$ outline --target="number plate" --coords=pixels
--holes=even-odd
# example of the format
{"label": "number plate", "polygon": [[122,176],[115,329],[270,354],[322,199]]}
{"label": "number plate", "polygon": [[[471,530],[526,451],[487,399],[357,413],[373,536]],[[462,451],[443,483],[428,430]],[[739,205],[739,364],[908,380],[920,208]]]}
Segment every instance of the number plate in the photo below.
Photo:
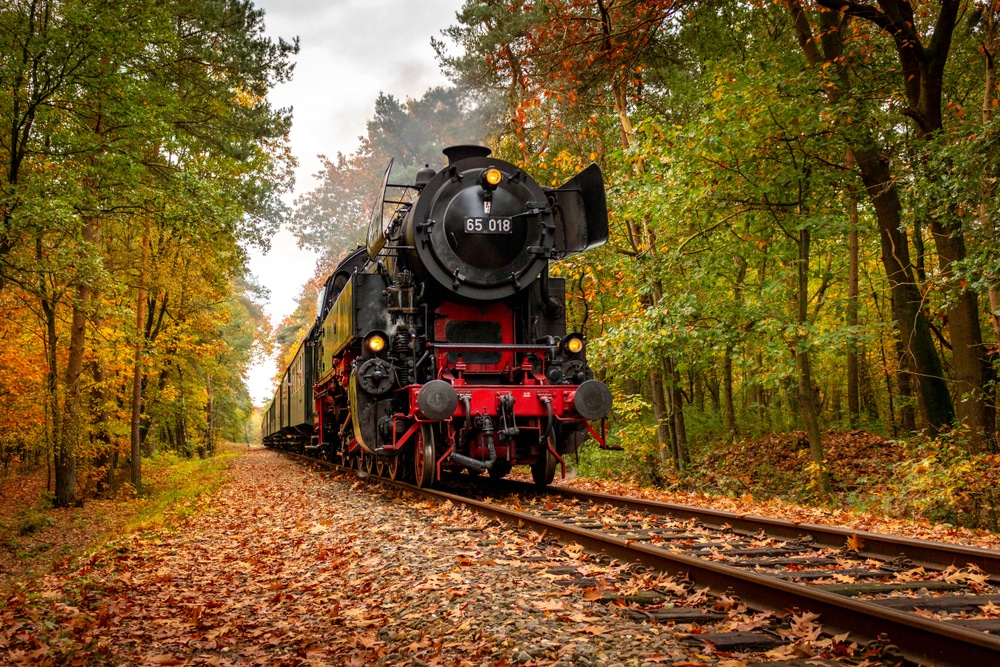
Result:
{"label": "number plate", "polygon": [[510,234],[513,230],[513,226],[511,218],[507,217],[466,217],[464,229],[466,234]]}

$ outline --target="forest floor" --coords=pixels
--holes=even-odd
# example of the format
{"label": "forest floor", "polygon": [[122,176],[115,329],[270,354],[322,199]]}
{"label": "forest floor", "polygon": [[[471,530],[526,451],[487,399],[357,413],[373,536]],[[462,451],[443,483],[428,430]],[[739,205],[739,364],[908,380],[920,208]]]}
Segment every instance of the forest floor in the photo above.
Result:
{"label": "forest floor", "polygon": [[[651,587],[684,590],[676,581],[656,578],[536,533],[490,521],[462,507],[436,504],[406,492],[393,492],[351,474],[318,472],[271,451],[256,448],[232,460],[225,484],[201,498],[199,510],[181,521],[115,539],[31,582],[21,582],[0,599],[0,665],[91,665],[340,666],[466,666],[653,667],[664,664],[710,667],[744,667],[744,659],[699,658],[705,644],[679,641],[672,630],[627,617],[603,596],[610,589],[625,595]],[[555,582],[569,571],[604,581],[601,591],[568,588]],[[704,591],[686,598],[705,605]],[[767,623],[741,615],[736,623]]]}
{"label": "forest floor", "polygon": [[123,484],[119,493],[114,498],[90,498],[76,507],[56,509],[51,505],[50,477],[45,467],[23,467],[8,471],[0,485],[0,594],[17,584],[34,579],[78,555],[93,545],[100,544],[126,533],[149,527],[150,523],[169,521],[190,512],[197,497],[212,490],[222,482],[218,473],[226,467],[226,462],[243,448],[232,447],[205,461],[167,457],[144,461],[143,481],[147,494],[137,498],[131,485]]}
{"label": "forest floor", "polygon": [[137,504],[116,500],[94,499],[79,507],[55,510],[42,500],[49,485],[48,472],[43,466],[9,474],[0,493],[0,590],[7,588],[11,583],[30,579],[49,570],[52,566],[78,553],[107,534],[119,531],[137,512]]}
{"label": "forest floor", "polygon": [[[961,447],[949,441],[896,440],[861,430],[828,432],[823,435],[825,459],[835,493],[825,501],[817,497],[811,478],[811,456],[804,432],[777,434],[715,447],[694,461],[686,476],[663,475],[662,488],[581,477],[563,483],[597,491],[659,499],[663,501],[788,519],[1000,550],[1000,533],[996,529],[1000,507],[1000,454],[967,455]],[[994,526],[993,532],[980,526]]]}
{"label": "forest floor", "polygon": [[[581,555],[524,531],[493,526],[457,507],[429,511],[426,501],[396,493],[388,494],[351,476],[318,473],[260,448],[222,458],[227,469],[212,488],[172,503],[160,521],[143,520],[141,500],[88,501],[81,509],[42,509],[36,500],[45,483],[45,471],[7,478],[0,500],[0,664],[61,665],[133,664],[142,665],[411,665],[566,664],[600,666],[679,664],[741,666],[743,660],[709,660],[583,596],[569,600],[544,569],[565,560],[580,566]],[[802,507],[767,497],[765,482],[780,467],[794,470],[797,445],[794,434],[733,448],[732,465],[754,454],[762,471],[741,466],[742,483],[759,491],[734,498],[644,489],[612,482],[579,478],[565,482],[607,492],[999,549],[1000,537],[987,532],[857,511]],[[894,445],[857,434],[842,439],[843,451],[831,446],[831,466],[843,479],[892,474],[887,460],[901,456]],[[621,580],[623,589],[644,585],[630,572],[606,572],[593,562],[585,566]]]}

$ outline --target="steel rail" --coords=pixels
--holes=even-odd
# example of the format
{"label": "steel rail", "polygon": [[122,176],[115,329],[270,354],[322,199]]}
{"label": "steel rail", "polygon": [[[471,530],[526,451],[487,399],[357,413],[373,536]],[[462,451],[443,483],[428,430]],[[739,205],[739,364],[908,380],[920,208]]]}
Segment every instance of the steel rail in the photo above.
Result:
{"label": "steel rail", "polygon": [[[651,500],[640,499],[561,487],[550,486],[544,491],[568,497],[609,504],[620,508],[666,515],[683,519],[696,519],[715,526],[729,525],[732,529],[753,533],[763,530],[772,536],[793,540],[807,533],[815,539],[814,544],[835,548],[845,546],[849,539],[859,539],[861,543],[858,553],[864,556],[874,556],[890,560],[902,554],[918,566],[941,568],[951,565],[961,566],[973,564],[991,576],[1000,576],[1000,552],[981,548],[941,543],[921,539],[879,534],[861,530],[853,530],[805,522],[800,522],[749,514],[743,514]],[[524,483],[515,482],[525,488],[532,486]]]}
{"label": "steel rail", "polygon": [[878,605],[729,566],[649,546],[636,542],[433,489],[424,489],[389,481],[432,499],[440,499],[469,506],[486,515],[504,521],[535,528],[627,562],[635,562],[668,574],[686,575],[697,583],[717,591],[732,590],[752,607],[782,613],[797,608],[819,614],[824,627],[835,632],[850,632],[852,636],[872,640],[883,633],[911,660],[920,663],[930,659],[937,665],[959,667],[1000,664],[1000,638],[984,633],[883,607]]}
{"label": "steel rail", "polygon": [[[625,562],[634,562],[667,574],[686,576],[700,585],[719,591],[731,590],[751,607],[783,614],[795,608],[819,614],[826,631],[836,633],[849,632],[854,639],[875,640],[884,634],[910,660],[925,665],[928,660],[943,667],[1000,664],[1000,637],[942,622],[799,584],[629,540],[439,490],[422,488],[403,482],[377,478],[381,482],[428,498],[467,506],[486,516],[553,535],[563,541],[571,541]],[[759,530],[763,522],[801,531],[814,525],[665,503],[583,492],[588,496],[603,498],[622,507],[649,510],[650,501],[660,507],[689,511],[688,518],[702,519],[707,515],[739,529]],[[839,538],[849,535],[887,537],[863,532],[815,526]],[[347,472],[357,473],[357,469],[292,455]],[[545,490],[572,496],[553,486]]]}

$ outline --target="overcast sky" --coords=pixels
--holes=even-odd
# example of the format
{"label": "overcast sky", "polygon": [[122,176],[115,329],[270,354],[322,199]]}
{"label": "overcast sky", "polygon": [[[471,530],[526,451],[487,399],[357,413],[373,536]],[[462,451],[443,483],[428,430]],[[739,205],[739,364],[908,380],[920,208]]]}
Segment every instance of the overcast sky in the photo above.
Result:
{"label": "overcast sky", "polygon": [[[293,107],[292,149],[299,162],[294,196],[313,189],[317,182],[313,176],[320,169],[319,153],[333,158],[339,151],[348,154],[356,151],[367,120],[373,116],[375,99],[380,91],[401,99],[418,98],[431,87],[447,83],[436,62],[430,40],[454,22],[463,0],[255,0],[255,5],[265,10],[267,31],[270,36],[301,40],[292,82],[277,87],[269,97],[275,107]],[[271,293],[267,309],[274,325],[292,312],[304,282],[314,273],[315,259],[311,254],[297,249],[295,239],[285,230],[272,240],[272,250],[266,255],[254,254],[250,263],[250,270]],[[261,405],[272,396],[271,379],[277,370],[273,362],[252,368],[247,381],[255,404]]]}

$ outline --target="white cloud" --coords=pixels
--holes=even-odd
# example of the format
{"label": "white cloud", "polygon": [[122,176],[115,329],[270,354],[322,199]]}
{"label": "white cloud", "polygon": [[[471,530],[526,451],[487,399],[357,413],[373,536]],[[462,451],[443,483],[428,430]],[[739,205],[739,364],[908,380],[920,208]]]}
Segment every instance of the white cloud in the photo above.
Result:
{"label": "white cloud", "polygon": [[[429,88],[447,83],[436,62],[430,39],[452,24],[463,0],[256,0],[256,6],[265,10],[266,32],[273,38],[281,37],[289,41],[298,36],[301,43],[293,80],[276,88],[268,98],[274,106],[293,108],[292,149],[300,163],[296,175],[296,191],[288,200],[315,187],[314,175],[320,168],[319,153],[334,157],[338,151],[348,154],[356,150],[367,120],[373,115],[375,99],[380,91],[401,99],[419,97]],[[294,310],[297,296],[314,271],[315,255],[296,248],[293,236],[285,230],[272,240],[272,249],[267,255],[253,254],[249,269],[272,294],[266,311],[276,323]],[[248,381],[252,398],[258,405],[269,399],[272,392],[270,381],[276,370],[273,362],[251,369]]]}

